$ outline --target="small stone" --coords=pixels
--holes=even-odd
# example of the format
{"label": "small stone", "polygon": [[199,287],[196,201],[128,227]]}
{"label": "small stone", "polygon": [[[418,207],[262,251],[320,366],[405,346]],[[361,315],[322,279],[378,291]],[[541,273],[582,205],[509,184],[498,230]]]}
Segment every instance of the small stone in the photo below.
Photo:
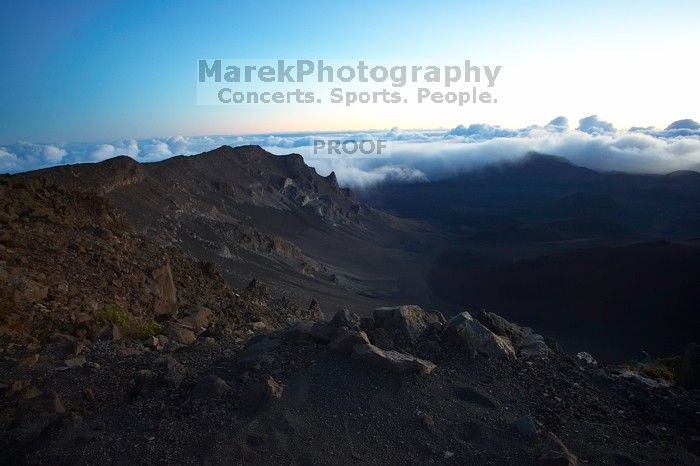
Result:
{"label": "small stone", "polygon": [[207,375],[198,382],[193,391],[193,395],[198,398],[206,398],[219,396],[229,390],[230,386],[225,381],[214,375]]}
{"label": "small stone", "polygon": [[178,319],[180,323],[191,330],[197,335],[198,335],[207,329],[214,319],[214,313],[211,309],[201,306],[200,306],[191,311],[190,309],[188,316]]}
{"label": "small stone", "polygon": [[36,398],[41,395],[41,391],[36,387],[35,386],[31,386],[25,390],[22,395],[22,398],[26,400],[32,399]]}
{"label": "small stone", "polygon": [[160,358],[156,361],[156,365],[160,367],[161,371],[161,380],[168,385],[175,387],[179,386],[182,382],[186,374],[186,368],[172,356],[167,356]]}
{"label": "small stone", "polygon": [[101,328],[97,336],[98,339],[104,341],[116,341],[120,340],[122,336],[120,331],[118,327],[114,324],[110,323]]}
{"label": "small stone", "polygon": [[263,409],[273,400],[281,398],[284,387],[272,378],[272,377],[268,377],[263,381],[254,383],[248,386],[244,391],[241,398],[241,411],[246,414],[253,414]]}
{"label": "small stone", "polygon": [[79,368],[84,366],[86,362],[86,358],[84,356],[80,356],[80,357],[71,358],[64,361],[65,366],[69,369],[74,369]]}
{"label": "small stone", "polygon": [[163,348],[169,341],[168,337],[164,336],[166,335],[158,334],[160,335],[156,335],[156,337],[158,341],[157,348]]}
{"label": "small stone", "polygon": [[85,388],[83,391],[83,398],[88,401],[92,401],[95,399],[95,395],[93,390],[89,388]]}
{"label": "small stone", "polygon": [[252,322],[250,325],[250,326],[253,330],[260,331],[267,329],[267,325],[265,322],[261,321],[256,321],[258,322]]}
{"label": "small stone", "polygon": [[534,419],[529,414],[522,417],[515,421],[512,425],[519,434],[524,436],[530,438],[534,437],[537,433],[537,428],[535,424]]}
{"label": "small stone", "polygon": [[159,341],[157,337],[153,336],[151,336],[144,341],[144,346],[145,346],[152,349],[157,349],[159,345]]}
{"label": "small stone", "polygon": [[21,392],[24,389],[25,385],[24,381],[20,380],[16,380],[14,381],[13,381],[9,388],[6,392],[5,396],[10,397]]}
{"label": "small stone", "polygon": [[449,459],[453,457],[454,455],[454,453],[450,451],[445,451],[443,457],[444,455],[444,459]]}
{"label": "small stone", "polygon": [[18,361],[18,365],[21,367],[29,368],[33,367],[37,363],[39,359],[39,355],[37,354],[33,354],[31,355],[26,357]]}
{"label": "small stone", "polygon": [[189,346],[196,342],[196,337],[195,333],[191,330],[181,325],[170,322],[172,323],[167,323],[164,329],[164,333],[170,340],[182,345]]}
{"label": "small stone", "polygon": [[66,409],[64,404],[59,394],[55,393],[54,393],[52,398],[52,402],[55,414],[62,414],[66,412]]}
{"label": "small stone", "polygon": [[75,356],[79,356],[84,355],[87,349],[85,345],[83,343],[79,342],[75,342],[73,346],[72,353]]}
{"label": "small stone", "polygon": [[421,423],[426,429],[427,431],[431,432],[435,432],[435,425],[434,420],[431,414],[421,411],[416,412],[417,417]]}

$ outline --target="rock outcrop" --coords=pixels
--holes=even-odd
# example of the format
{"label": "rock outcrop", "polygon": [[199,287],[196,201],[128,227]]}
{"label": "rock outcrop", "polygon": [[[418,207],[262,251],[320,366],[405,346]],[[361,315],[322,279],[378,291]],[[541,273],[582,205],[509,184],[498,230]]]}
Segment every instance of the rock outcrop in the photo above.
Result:
{"label": "rock outcrop", "polygon": [[385,351],[371,344],[357,344],[353,349],[353,357],[360,361],[397,373],[419,373],[423,375],[429,375],[437,366],[433,363],[416,357],[411,355],[389,350]]}
{"label": "rock outcrop", "polygon": [[464,346],[475,354],[481,354],[489,357],[515,359],[515,351],[511,343],[507,337],[497,335],[465,311],[457,315],[448,321],[444,334],[445,339],[450,343]]}

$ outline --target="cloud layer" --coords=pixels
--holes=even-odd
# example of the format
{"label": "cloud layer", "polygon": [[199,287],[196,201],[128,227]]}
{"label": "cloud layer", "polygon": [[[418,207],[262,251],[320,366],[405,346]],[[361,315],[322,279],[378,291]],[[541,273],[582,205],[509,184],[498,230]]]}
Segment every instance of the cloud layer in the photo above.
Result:
{"label": "cloud layer", "polygon": [[[613,124],[593,115],[580,120],[576,129],[571,129],[567,118],[560,116],[543,126],[535,125],[519,129],[511,129],[485,124],[459,125],[449,130],[402,131],[398,129],[357,133],[287,134],[240,136],[212,136],[190,137],[176,136],[137,141],[132,139],[101,144],[62,143],[58,144],[38,144],[23,142],[0,147],[0,172],[18,172],[62,164],[100,161],[119,155],[127,155],[141,162],[153,162],[177,155],[193,155],[224,145],[257,144],[276,154],[299,153],[321,174],[326,175],[334,171],[342,185],[363,188],[386,180],[399,181],[417,181],[450,177],[464,171],[499,161],[516,159],[531,151],[563,156],[578,165],[600,170],[642,173],[665,173],[680,169],[700,170],[700,126],[692,120],[679,120],[662,129],[637,127],[624,131],[616,131]],[[381,138],[389,140],[390,158],[312,158],[310,145],[313,138],[334,138],[354,140]]]}

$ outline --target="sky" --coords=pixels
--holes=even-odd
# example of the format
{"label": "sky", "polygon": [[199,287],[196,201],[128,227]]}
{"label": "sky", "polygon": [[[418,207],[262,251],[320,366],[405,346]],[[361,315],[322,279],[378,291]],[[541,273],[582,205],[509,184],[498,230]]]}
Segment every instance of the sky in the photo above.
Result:
{"label": "sky", "polygon": [[[516,129],[545,124],[558,115],[568,116],[574,130],[580,119],[595,115],[621,129],[636,127],[663,127],[682,118],[700,119],[698,47],[700,43],[700,2],[690,1],[486,2],[452,1],[435,2],[399,1],[305,2],[219,1],[180,2],[82,1],[1,1],[0,17],[3,38],[0,45],[0,169],[12,171],[74,161],[99,159],[121,148],[148,159],[142,147],[171,139],[301,132],[412,129],[445,129],[480,124]],[[234,59],[371,59],[410,65],[431,62],[459,63],[467,59],[475,63],[503,67],[494,91],[498,96],[498,104],[461,107],[452,105],[294,106],[198,106],[196,87],[197,59],[212,57]]]}

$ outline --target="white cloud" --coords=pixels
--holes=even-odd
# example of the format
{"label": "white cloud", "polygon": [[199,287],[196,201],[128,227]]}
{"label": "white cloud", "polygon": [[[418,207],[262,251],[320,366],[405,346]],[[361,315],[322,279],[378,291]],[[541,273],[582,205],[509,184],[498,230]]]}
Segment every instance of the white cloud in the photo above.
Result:
{"label": "white cloud", "polygon": [[191,155],[211,150],[223,145],[257,144],[276,154],[299,153],[323,176],[335,171],[341,186],[366,187],[386,180],[409,181],[444,178],[477,167],[504,160],[513,160],[531,151],[563,156],[578,165],[595,169],[650,173],[664,173],[681,169],[700,170],[700,130],[694,128],[693,121],[681,120],[662,130],[651,128],[633,128],[627,131],[615,131],[613,125],[594,116],[581,119],[579,129],[570,131],[566,117],[557,117],[544,126],[534,125],[526,128],[510,129],[484,124],[460,125],[451,130],[402,130],[398,128],[365,132],[321,133],[317,136],[345,140],[357,140],[380,137],[389,141],[390,158],[310,159],[310,143],[317,135],[313,133],[276,135],[169,137],[140,141],[130,140],[101,144],[35,144],[23,142],[0,149],[0,170],[14,172],[33,169],[63,163],[98,161],[119,155],[128,155],[140,161],[154,161],[177,155]]}
{"label": "white cloud", "polygon": [[472,124],[467,127],[460,125],[447,132],[447,136],[461,136],[475,140],[486,139],[490,139],[500,137],[512,137],[517,136],[518,133],[514,130],[504,129],[498,126],[493,126],[486,124]]}
{"label": "white cloud", "polygon": [[117,145],[109,144],[102,144],[92,151],[91,156],[91,161],[101,161],[121,155],[126,155],[136,159],[139,153],[138,143],[132,139]]}
{"label": "white cloud", "polygon": [[569,119],[563,116],[558,116],[549,122],[546,126],[547,127],[552,129],[565,131],[569,129]]}
{"label": "white cloud", "polygon": [[614,127],[611,123],[602,120],[596,115],[591,115],[580,120],[578,130],[586,133],[593,134],[602,134],[613,133],[616,131]]}
{"label": "white cloud", "polygon": [[43,148],[43,154],[46,161],[54,164],[59,163],[62,159],[67,153],[64,149],[51,145],[45,145]]}
{"label": "white cloud", "polygon": [[12,171],[16,167],[18,163],[18,158],[16,154],[9,152],[4,148],[0,147],[0,172]]}

